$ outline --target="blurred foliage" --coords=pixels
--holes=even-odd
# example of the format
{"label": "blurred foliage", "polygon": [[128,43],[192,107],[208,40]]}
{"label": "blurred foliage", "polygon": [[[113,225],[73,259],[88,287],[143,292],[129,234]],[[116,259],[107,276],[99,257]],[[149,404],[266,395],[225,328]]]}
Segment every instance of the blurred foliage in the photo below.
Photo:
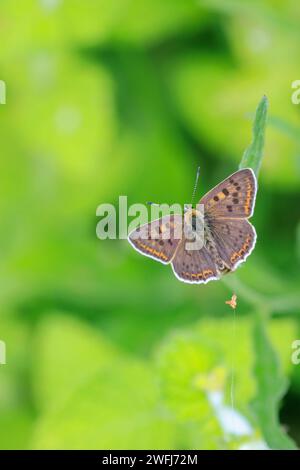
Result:
{"label": "blurred foliage", "polygon": [[[7,86],[6,105],[0,105],[2,157],[0,161],[1,264],[0,271],[0,337],[7,345],[7,365],[0,365],[0,448],[233,448],[288,448],[294,445],[286,432],[300,445],[300,368],[290,363],[291,342],[299,336],[300,292],[299,256],[300,196],[299,105],[291,104],[292,82],[299,78],[299,6],[297,1],[187,0],[22,0],[1,0],[1,40],[0,77]],[[151,201],[189,203],[196,166],[201,165],[201,194],[235,170],[251,140],[251,124],[259,99],[267,94],[270,105],[254,222],[258,235],[257,247],[245,265],[221,281],[198,286],[179,283],[169,268],[137,255],[125,240],[96,240],[96,207],[103,202],[117,204],[119,195],[128,194],[128,203]],[[235,291],[239,297],[234,337],[232,313],[224,303]],[[231,406],[231,377],[235,370],[234,410]]]}

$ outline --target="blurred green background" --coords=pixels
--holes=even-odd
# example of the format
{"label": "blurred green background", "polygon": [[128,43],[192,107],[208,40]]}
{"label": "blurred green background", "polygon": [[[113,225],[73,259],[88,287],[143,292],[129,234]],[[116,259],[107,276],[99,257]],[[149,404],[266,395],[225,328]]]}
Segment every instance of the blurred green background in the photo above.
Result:
{"label": "blurred green background", "polygon": [[[1,253],[0,278],[0,339],[7,344],[7,365],[0,365],[0,446],[4,449],[43,448],[156,449],[291,448],[300,443],[300,366],[291,364],[291,342],[299,337],[300,293],[300,105],[291,104],[292,82],[300,78],[299,33],[299,1],[173,0],[0,0],[0,79],[6,81],[6,104],[0,106],[1,167],[0,172]],[[189,203],[197,164],[201,164],[201,194],[237,169],[244,151],[251,141],[251,127],[256,107],[264,93],[268,96],[270,107],[254,222],[258,235],[257,247],[249,259],[235,274],[204,286],[186,285],[176,280],[170,268],[138,255],[125,240],[98,240],[96,236],[96,207],[103,202],[117,204],[119,195],[128,195],[128,203],[151,201]],[[234,330],[233,312],[225,303],[235,291],[239,297]],[[234,370],[234,412],[231,408],[231,379]]]}

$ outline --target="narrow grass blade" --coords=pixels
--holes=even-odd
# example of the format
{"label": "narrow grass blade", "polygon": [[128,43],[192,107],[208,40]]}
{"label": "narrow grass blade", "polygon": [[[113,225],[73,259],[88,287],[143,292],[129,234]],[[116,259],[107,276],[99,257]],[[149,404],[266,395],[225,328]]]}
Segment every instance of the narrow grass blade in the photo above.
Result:
{"label": "narrow grass blade", "polygon": [[260,102],[257,108],[255,115],[253,127],[253,136],[252,141],[248,148],[244,152],[239,168],[243,168],[248,167],[252,168],[257,177],[260,168],[263,155],[264,139],[266,123],[268,106],[268,101],[265,95]]}
{"label": "narrow grass blade", "polygon": [[257,391],[256,396],[253,402],[253,407],[259,426],[268,445],[272,449],[296,449],[294,442],[286,435],[279,422],[278,415],[280,402],[287,388],[287,383],[282,373],[277,355],[268,337],[265,322],[261,315],[257,315],[255,322],[253,334],[253,339],[255,355],[254,374],[257,385]]}

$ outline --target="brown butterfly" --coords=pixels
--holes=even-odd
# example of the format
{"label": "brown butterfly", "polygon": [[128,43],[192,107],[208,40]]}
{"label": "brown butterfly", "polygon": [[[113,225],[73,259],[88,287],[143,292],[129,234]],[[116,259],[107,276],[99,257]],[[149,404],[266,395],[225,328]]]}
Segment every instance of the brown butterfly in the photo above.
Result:
{"label": "brown butterfly", "polygon": [[[247,219],[253,215],[257,188],[257,182],[253,169],[245,168],[234,173],[209,191],[199,202],[196,209],[191,208],[182,215],[174,215],[166,216],[137,228],[129,234],[128,239],[134,248],[141,253],[165,264],[171,263],[174,273],[179,280],[190,283],[206,283],[211,280],[218,280],[221,275],[235,270],[251,253],[256,243],[256,233],[254,228]],[[202,230],[202,243],[200,249],[188,249],[187,242],[199,238],[199,225]],[[204,207],[204,215],[199,212],[198,207]],[[177,229],[183,226],[185,227],[184,231]]]}

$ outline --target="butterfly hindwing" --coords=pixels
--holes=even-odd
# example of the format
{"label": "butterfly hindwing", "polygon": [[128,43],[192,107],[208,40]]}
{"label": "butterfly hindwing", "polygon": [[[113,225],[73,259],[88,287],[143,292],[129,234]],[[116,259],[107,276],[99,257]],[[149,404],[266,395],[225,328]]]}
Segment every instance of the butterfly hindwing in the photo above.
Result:
{"label": "butterfly hindwing", "polygon": [[169,215],[171,216],[166,216],[139,227],[130,233],[128,237],[129,241],[135,249],[144,255],[157,260],[165,264],[169,263],[173,257],[180,241],[182,219],[182,215]]}
{"label": "butterfly hindwing", "polygon": [[256,242],[256,233],[254,227],[245,219],[225,219],[215,219],[210,222],[210,230],[214,240],[215,245],[221,258],[225,264],[232,271],[242,262],[243,262],[252,251]]}
{"label": "butterfly hindwing", "polygon": [[186,239],[183,239],[178,248],[172,262],[172,268],[177,278],[182,281],[190,283],[205,283],[213,279],[217,279],[218,275],[215,264],[206,248],[204,246],[199,250],[186,250]]}
{"label": "butterfly hindwing", "polygon": [[221,218],[225,217],[230,218],[247,218],[251,217],[253,212],[257,188],[256,178],[252,169],[246,168],[237,171],[215,187],[210,191],[200,200],[200,204],[204,204],[205,212],[208,216],[215,218]]}

